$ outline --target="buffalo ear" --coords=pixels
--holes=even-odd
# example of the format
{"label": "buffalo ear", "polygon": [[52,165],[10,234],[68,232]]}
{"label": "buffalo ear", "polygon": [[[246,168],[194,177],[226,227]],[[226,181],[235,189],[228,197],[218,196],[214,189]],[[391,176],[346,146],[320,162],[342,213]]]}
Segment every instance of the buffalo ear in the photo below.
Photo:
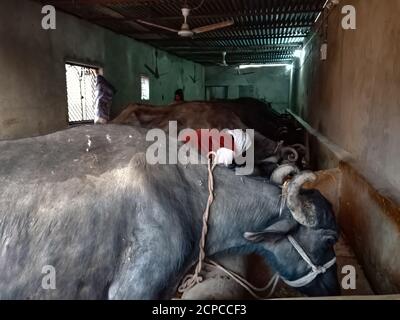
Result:
{"label": "buffalo ear", "polygon": [[248,241],[255,242],[272,241],[276,241],[284,237],[292,231],[297,227],[297,223],[293,220],[284,219],[276,222],[259,232],[244,232],[244,236]]}

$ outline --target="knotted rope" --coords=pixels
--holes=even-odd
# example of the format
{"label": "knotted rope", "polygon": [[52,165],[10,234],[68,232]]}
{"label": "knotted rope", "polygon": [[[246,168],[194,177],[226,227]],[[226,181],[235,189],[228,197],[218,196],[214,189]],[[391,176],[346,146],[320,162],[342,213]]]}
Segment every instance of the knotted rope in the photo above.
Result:
{"label": "knotted rope", "polygon": [[205,246],[206,238],[208,231],[208,220],[210,212],[210,208],[214,200],[214,196],[213,192],[214,190],[214,186],[213,171],[217,163],[213,163],[213,158],[217,157],[215,152],[209,152],[207,156],[208,158],[208,187],[209,195],[206,207],[203,216],[203,221],[202,232],[199,247],[200,250],[197,264],[195,270],[194,274],[190,274],[186,276],[183,280],[181,285],[178,289],[178,292],[183,293],[188,290],[192,288],[203,280],[200,274],[203,268],[203,264],[205,257]]}
{"label": "knotted rope", "polygon": [[205,261],[205,244],[208,231],[208,221],[210,212],[210,208],[214,200],[214,184],[213,171],[217,163],[213,163],[213,157],[217,156],[213,151],[208,154],[208,187],[209,195],[206,207],[203,216],[203,221],[202,232],[199,247],[199,256],[195,270],[193,274],[186,275],[178,289],[178,293],[183,293],[191,289],[196,285],[202,282],[203,278],[200,274],[204,266],[202,265],[221,270],[227,274],[235,281],[250,293],[255,299],[264,299],[258,295],[253,291],[259,292],[267,290],[271,285],[272,287],[267,297],[270,297],[274,292],[280,277],[277,273],[273,276],[266,286],[262,288],[258,288],[254,286],[245,279],[236,273],[227,269],[221,265],[211,260]]}
{"label": "knotted rope", "polygon": [[[249,282],[238,274],[232,271],[228,270],[224,267],[214,261],[210,260],[204,264],[209,267],[213,267],[218,269],[222,271],[232,278],[235,281],[252,295],[255,299],[262,300],[271,297],[273,294],[279,281],[280,277],[278,273],[275,273],[267,284],[267,285],[261,288],[255,287]],[[254,292],[259,292],[266,291],[270,286],[271,289],[268,295],[264,297],[259,296]]]}
{"label": "knotted rope", "polygon": [[[216,165],[212,160],[212,156],[217,156],[213,151],[208,154],[208,176],[209,174],[208,184],[209,196],[206,208],[203,215],[203,225],[199,249],[200,249],[198,261],[195,270],[194,274],[187,275],[183,280],[181,285],[178,289],[179,293],[184,293],[200,283],[203,279],[200,275],[204,265],[210,268],[215,268],[221,270],[230,276],[235,281],[250,293],[255,299],[266,299],[272,296],[280,279],[290,286],[296,288],[305,286],[312,282],[319,274],[324,273],[331,267],[335,265],[336,261],[336,256],[322,266],[316,266],[311,260],[299,243],[290,235],[286,236],[294,248],[306,263],[311,267],[311,271],[301,278],[294,280],[288,280],[284,278],[277,273],[275,273],[266,286],[262,288],[258,288],[254,286],[241,276],[227,269],[214,261],[209,260],[205,263],[205,243],[208,230],[208,221],[211,205],[214,199],[214,195],[213,192],[214,188],[213,171]],[[282,186],[281,201],[279,211],[280,216],[287,200],[288,180]],[[255,293],[267,290],[270,286],[272,288],[266,297],[261,297]]]}

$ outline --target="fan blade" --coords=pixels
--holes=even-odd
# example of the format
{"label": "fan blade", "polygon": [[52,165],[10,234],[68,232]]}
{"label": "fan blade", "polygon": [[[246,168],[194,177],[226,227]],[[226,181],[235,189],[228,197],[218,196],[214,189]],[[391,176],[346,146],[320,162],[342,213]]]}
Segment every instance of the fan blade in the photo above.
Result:
{"label": "fan blade", "polygon": [[191,31],[197,34],[200,33],[207,32],[223,28],[230,26],[234,24],[234,22],[233,20],[230,20],[210,25],[197,28],[196,28]]}
{"label": "fan blade", "polygon": [[154,27],[166,30],[169,31],[174,32],[176,33],[180,31],[172,28],[171,28],[163,26],[149,22],[142,20],[138,19],[140,20],[136,20],[137,22],[148,25]]}

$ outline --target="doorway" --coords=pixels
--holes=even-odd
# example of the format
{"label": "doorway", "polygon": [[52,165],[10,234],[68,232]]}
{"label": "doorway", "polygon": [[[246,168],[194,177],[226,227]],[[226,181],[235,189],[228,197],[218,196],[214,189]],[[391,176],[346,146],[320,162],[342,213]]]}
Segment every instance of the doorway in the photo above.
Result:
{"label": "doorway", "polygon": [[206,89],[206,98],[208,101],[217,100],[223,100],[228,98],[228,86],[207,86]]}

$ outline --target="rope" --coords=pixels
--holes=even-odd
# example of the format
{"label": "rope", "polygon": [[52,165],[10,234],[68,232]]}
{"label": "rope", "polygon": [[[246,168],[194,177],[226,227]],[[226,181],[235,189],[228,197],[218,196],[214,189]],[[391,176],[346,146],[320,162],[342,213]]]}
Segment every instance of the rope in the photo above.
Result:
{"label": "rope", "polygon": [[[275,273],[265,287],[259,288],[254,286],[249,282],[238,274],[232,271],[226,269],[226,268],[214,261],[209,260],[209,262],[204,264],[209,267],[213,267],[219,269],[227,274],[235,281],[245,289],[256,299],[262,300],[271,297],[275,290],[280,278],[279,274]],[[258,292],[265,291],[272,286],[272,287],[269,293],[266,297],[262,297],[256,294],[254,291]]]}
{"label": "rope", "polygon": [[275,155],[282,146],[284,142],[283,140],[282,140],[278,142],[274,150],[273,154]]}
{"label": "rope", "polygon": [[282,186],[282,192],[280,198],[281,198],[279,212],[279,217],[281,217],[282,213],[283,210],[286,204],[288,195],[288,190],[289,182],[287,179]]}
{"label": "rope", "polygon": [[214,184],[213,171],[216,165],[212,160],[212,156],[217,156],[214,152],[208,153],[208,187],[209,195],[206,207],[203,216],[203,224],[201,237],[199,245],[199,255],[197,265],[193,274],[186,275],[178,289],[178,293],[184,293],[203,281],[203,277],[200,274],[204,266],[208,266],[210,268],[216,268],[224,272],[245,289],[256,299],[264,299],[253,291],[261,292],[266,290],[272,286],[271,290],[267,297],[270,297],[274,292],[280,277],[277,273],[273,276],[266,286],[262,288],[258,288],[254,286],[245,279],[236,273],[228,270],[224,267],[216,262],[211,260],[205,261],[205,243],[208,230],[208,221],[210,212],[210,208],[214,200]]}
{"label": "rope", "polygon": [[290,235],[288,235],[288,239],[295,249],[307,264],[311,267],[312,271],[300,278],[296,280],[287,280],[283,278],[282,279],[285,283],[292,287],[297,288],[302,287],[310,283],[320,274],[324,273],[331,267],[336,264],[336,257],[334,257],[329,261],[325,264],[321,266],[317,266],[313,264],[313,263],[299,243]]}
{"label": "rope", "polygon": [[[213,192],[214,186],[213,171],[216,165],[212,160],[212,156],[217,156],[213,151],[208,154],[208,176],[209,174],[208,184],[209,196],[206,208],[203,215],[203,225],[199,249],[200,249],[198,261],[195,270],[194,274],[190,274],[185,277],[178,289],[178,292],[183,293],[189,290],[199,283],[203,281],[203,279],[200,275],[204,265],[210,268],[216,268],[226,273],[236,282],[250,293],[255,299],[267,299],[272,296],[280,279],[290,286],[295,288],[302,287],[310,283],[320,274],[325,272],[336,263],[336,256],[322,266],[317,266],[313,263],[299,243],[289,234],[287,237],[289,241],[304,261],[311,267],[311,271],[304,276],[296,280],[288,280],[275,273],[266,286],[259,288],[255,287],[245,279],[236,273],[227,269],[216,262],[211,260],[205,261],[205,243],[208,230],[208,220],[211,206],[213,202],[214,198]],[[287,189],[288,183],[286,182],[282,187],[282,191],[280,207],[280,215],[287,199]],[[271,289],[267,297],[261,297],[255,293],[267,290],[270,286]]]}
{"label": "rope", "polygon": [[183,280],[181,285],[178,289],[178,292],[183,293],[188,290],[192,288],[203,280],[200,274],[202,270],[205,257],[205,244],[206,238],[208,231],[208,220],[211,206],[214,200],[214,196],[213,192],[214,190],[214,186],[213,171],[216,165],[212,160],[212,156],[216,156],[215,152],[209,152],[207,156],[208,158],[208,187],[209,195],[206,207],[203,216],[203,224],[201,237],[199,245],[200,250],[197,264],[195,270],[194,274],[190,274],[186,276]]}
{"label": "rope", "polygon": [[196,7],[190,10],[194,11],[197,10],[202,7],[205,1],[206,0],[202,0],[202,2]]}

